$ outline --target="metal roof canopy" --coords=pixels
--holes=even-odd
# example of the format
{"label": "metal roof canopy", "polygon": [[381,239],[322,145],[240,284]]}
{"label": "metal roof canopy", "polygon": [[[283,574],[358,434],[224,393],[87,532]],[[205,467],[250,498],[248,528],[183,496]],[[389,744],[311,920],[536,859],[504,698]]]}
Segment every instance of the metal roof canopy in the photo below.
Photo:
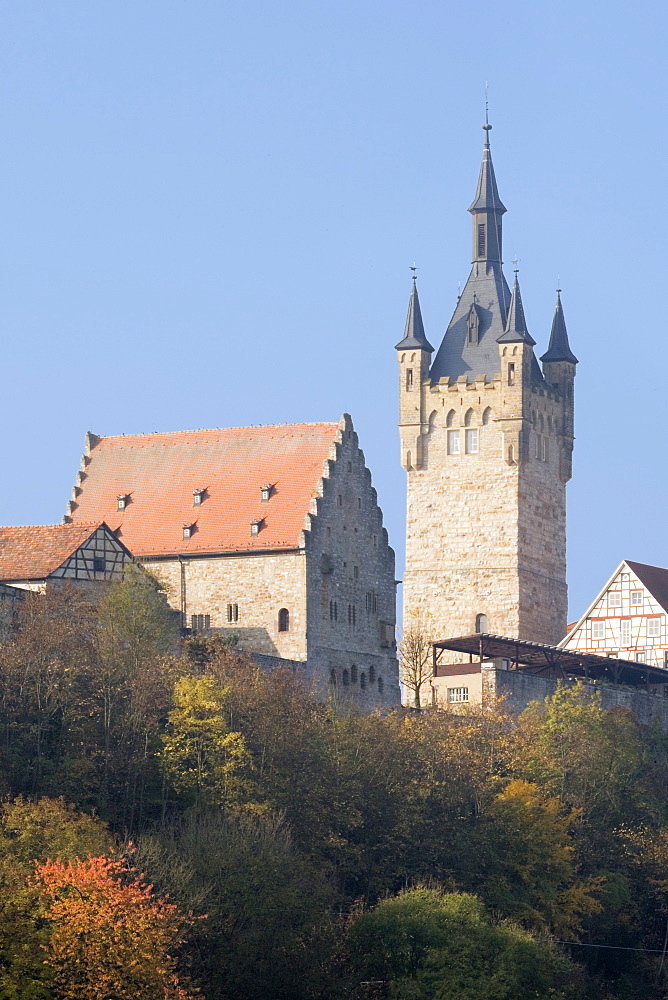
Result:
{"label": "metal roof canopy", "polygon": [[668,684],[668,669],[628,660],[605,657],[594,654],[578,652],[540,643],[487,634],[476,634],[433,642],[433,659],[434,671],[445,650],[468,653],[472,661],[474,656],[482,660],[486,659],[503,658],[509,660],[516,669],[538,674],[548,674],[565,678],[568,674],[594,679],[604,679],[616,684],[628,684],[634,686],[657,684]]}

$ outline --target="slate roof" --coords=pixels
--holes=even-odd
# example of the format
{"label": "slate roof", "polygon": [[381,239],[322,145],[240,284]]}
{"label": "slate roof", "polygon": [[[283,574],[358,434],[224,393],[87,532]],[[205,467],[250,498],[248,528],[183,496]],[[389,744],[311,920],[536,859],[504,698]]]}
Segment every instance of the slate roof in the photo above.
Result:
{"label": "slate roof", "polygon": [[428,341],[424,329],[416,283],[413,281],[403,339],[396,346],[397,350],[419,349],[433,352],[434,349]]}
{"label": "slate roof", "polygon": [[668,612],[668,569],[662,568],[640,563],[625,560],[626,564],[663,608]]}
{"label": "slate roof", "polygon": [[516,272],[504,333],[498,339],[497,343],[512,343],[523,342],[535,347],[535,342],[528,332],[518,280]]}
{"label": "slate roof", "polygon": [[[300,546],[300,537],[313,498],[317,493],[325,461],[335,457],[334,446],[349,417],[338,423],[320,423],[188,431],[95,438],[75,503],[70,508],[73,523],[105,519],[124,544],[139,558],[293,548]],[[201,506],[193,507],[193,491],[205,490]],[[269,502],[261,502],[261,487],[273,486]],[[129,497],[124,512],[117,509],[118,495]],[[250,535],[252,521],[262,522],[258,535]],[[192,525],[191,539],[183,539],[183,526]]]}
{"label": "slate roof", "polygon": [[486,132],[486,138],[475,198],[468,210],[471,213],[482,211],[491,211],[501,215],[505,213],[506,209],[500,199],[492,161],[489,140],[489,126]]}
{"label": "slate roof", "polygon": [[62,565],[101,526],[99,520],[94,523],[62,524],[52,525],[0,527],[0,580],[43,580]]}
{"label": "slate roof", "polygon": [[559,292],[557,292],[557,300],[551,330],[550,339],[547,352],[540,359],[543,363],[548,362],[566,361],[577,365],[578,360],[570,348],[562,305]]}

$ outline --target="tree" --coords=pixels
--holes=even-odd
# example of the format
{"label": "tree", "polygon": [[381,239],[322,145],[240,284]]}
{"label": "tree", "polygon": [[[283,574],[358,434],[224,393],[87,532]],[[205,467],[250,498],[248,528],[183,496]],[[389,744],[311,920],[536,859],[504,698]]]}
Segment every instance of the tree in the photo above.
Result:
{"label": "tree", "polygon": [[389,983],[391,1000],[519,1000],[548,997],[559,1000],[581,996],[581,979],[576,968],[546,939],[538,939],[508,921],[493,922],[477,897],[463,893],[446,893],[438,889],[416,888],[384,900],[352,923],[349,936],[354,978],[357,982],[373,980]]}
{"label": "tree", "polygon": [[433,672],[432,662],[433,650],[433,622],[429,614],[418,612],[410,612],[405,622],[402,637],[398,645],[398,651],[403,685],[412,693],[414,708],[421,708],[421,689],[431,679]]}
{"label": "tree", "polygon": [[211,676],[179,678],[174,689],[174,707],[168,716],[169,724],[168,732],[163,736],[162,758],[168,778],[176,791],[188,795],[194,802],[196,813],[206,806],[220,806],[235,807],[248,804],[252,795],[252,787],[248,777],[251,769],[251,759],[242,733],[230,731],[225,718],[226,689],[220,686]]}
{"label": "tree", "polygon": [[179,914],[176,906],[155,895],[152,888],[138,880],[127,882],[137,874],[120,860],[106,857],[90,857],[85,861],[49,861],[38,865],[31,881],[39,890],[44,904],[43,917],[50,925],[50,937],[43,948],[59,1000],[138,1000],[188,1000],[195,995],[180,984],[172,951],[182,943],[189,918]]}

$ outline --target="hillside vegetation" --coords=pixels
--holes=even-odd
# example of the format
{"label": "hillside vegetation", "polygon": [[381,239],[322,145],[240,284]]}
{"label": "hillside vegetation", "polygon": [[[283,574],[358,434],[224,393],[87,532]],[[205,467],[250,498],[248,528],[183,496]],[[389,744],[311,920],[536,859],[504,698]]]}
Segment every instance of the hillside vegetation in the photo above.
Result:
{"label": "hillside vegetation", "polygon": [[218,638],[180,642],[163,594],[152,578],[135,569],[94,607],[75,588],[26,599],[0,648],[0,1000],[190,1000],[336,1000],[390,997],[402,1000],[520,1000],[527,999],[656,1000],[668,994],[668,799],[668,742],[659,729],[642,729],[625,709],[607,711],[582,687],[559,689],[552,699],[513,718],[500,704],[495,711],[355,713],[341,704],[316,702],[294,672],[264,673]]}

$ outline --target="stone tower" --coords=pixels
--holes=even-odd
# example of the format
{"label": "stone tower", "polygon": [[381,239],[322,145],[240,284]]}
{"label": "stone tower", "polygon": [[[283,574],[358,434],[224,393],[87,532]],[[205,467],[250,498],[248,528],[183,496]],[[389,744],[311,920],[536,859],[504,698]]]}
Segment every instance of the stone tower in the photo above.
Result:
{"label": "stone tower", "polygon": [[472,216],[473,267],[436,355],[425,334],[414,278],[404,336],[398,345],[401,459],[408,476],[406,570],[404,576],[404,612],[428,614],[431,628],[444,637],[480,631],[556,644],[565,635],[567,619],[565,485],[570,478],[573,440],[573,386],[577,359],[570,350],[559,292],[548,349],[538,363],[534,353],[535,342],[528,332],[517,275],[511,292],[502,271],[502,219],[506,210],[500,199],[493,169],[487,123],[483,156],[475,199],[469,209]]}

